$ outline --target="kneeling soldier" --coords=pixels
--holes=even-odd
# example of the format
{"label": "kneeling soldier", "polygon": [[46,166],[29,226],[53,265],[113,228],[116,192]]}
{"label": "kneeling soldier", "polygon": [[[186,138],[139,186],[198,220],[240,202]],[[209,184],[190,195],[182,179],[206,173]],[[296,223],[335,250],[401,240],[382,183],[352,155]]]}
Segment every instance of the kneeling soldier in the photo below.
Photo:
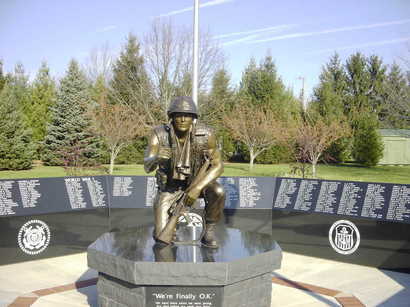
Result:
{"label": "kneeling soldier", "polygon": [[[144,158],[144,167],[146,172],[151,172],[157,169],[156,176],[159,188],[159,192],[154,202],[155,228],[154,233],[154,240],[158,237],[168,222],[169,216],[169,210],[175,200],[175,195],[182,190],[186,193],[186,205],[192,206],[199,196],[205,199],[205,233],[201,242],[205,245],[214,248],[218,247],[214,233],[215,225],[221,218],[225,200],[225,193],[222,186],[215,181],[223,173],[223,165],[220,152],[216,144],[216,138],[211,128],[197,122],[198,114],[196,106],[191,97],[178,97],[171,102],[168,111],[169,123],[154,128],[149,139]],[[196,178],[198,173],[205,163],[209,164],[204,176]],[[192,187],[190,184],[195,178],[195,183]]]}

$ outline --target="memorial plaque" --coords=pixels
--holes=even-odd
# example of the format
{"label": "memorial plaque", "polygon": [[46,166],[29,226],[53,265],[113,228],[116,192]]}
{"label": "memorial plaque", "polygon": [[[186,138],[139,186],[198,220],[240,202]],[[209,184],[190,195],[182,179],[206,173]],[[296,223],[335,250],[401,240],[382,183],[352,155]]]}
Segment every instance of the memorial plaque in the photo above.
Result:
{"label": "memorial plaque", "polygon": [[362,205],[363,207],[365,192],[366,194],[367,183],[357,182],[344,182],[342,191],[337,212],[324,212],[327,213],[336,213],[339,215],[353,216],[357,217],[360,216],[361,210]]}
{"label": "memorial plaque", "polygon": [[276,190],[273,203],[273,210],[297,211],[321,213],[349,217],[354,217],[388,221],[410,223],[410,186],[399,184],[337,181],[318,180],[294,178],[278,178]]}
{"label": "memorial plaque", "polygon": [[217,179],[218,182],[223,185],[225,192],[226,197],[225,204],[225,208],[228,209],[233,209],[239,207],[239,198],[240,196],[239,189],[235,181],[235,178],[229,177],[221,177]]}
{"label": "memorial plaque", "polygon": [[293,178],[278,178],[272,213],[272,230],[284,250],[291,252],[381,268],[398,270],[410,272],[410,186],[401,184],[336,181]]}
{"label": "memorial plaque", "polygon": [[[271,209],[271,206],[274,193],[275,179],[264,177],[221,177],[216,180],[225,187],[226,194],[225,209]],[[158,189],[155,177],[147,176],[113,176],[110,180],[112,189],[111,196],[111,208],[148,208],[152,207]],[[201,199],[198,206],[201,208],[205,205]]]}
{"label": "memorial plaque", "polygon": [[151,207],[156,194],[157,188],[155,177],[147,176],[111,176],[110,179],[111,201],[111,208],[147,208]]}
{"label": "memorial plaque", "polygon": [[386,218],[387,220],[405,222],[410,223],[410,185],[393,185],[391,192],[391,196],[388,209]]}
{"label": "memorial plaque", "polygon": [[316,201],[318,197],[319,186],[319,182],[316,180],[303,180],[305,181],[301,181],[299,187],[296,199],[294,209],[300,211],[311,211],[314,206]]}
{"label": "memorial plaque", "polygon": [[279,182],[278,180],[277,194],[275,196],[273,208],[278,209],[292,209],[293,205],[296,201],[297,193],[300,184],[300,180],[296,179],[288,178],[280,178]]}
{"label": "memorial plaque", "polygon": [[389,205],[389,200],[391,195],[392,187],[391,185],[382,184],[374,183],[370,183],[367,185],[367,189],[364,202],[360,216],[365,217],[377,219],[382,219],[387,216],[387,212]]}
{"label": "memorial plaque", "polygon": [[108,230],[108,208],[109,204],[108,189],[108,181],[106,176],[84,176],[86,177],[42,178],[0,180],[0,231],[2,235],[0,239],[0,264],[5,264],[57,256],[84,251],[93,240],[102,233]]}
{"label": "memorial plaque", "polygon": [[275,182],[274,178],[262,177],[221,177],[217,181],[222,184],[225,190],[226,194],[225,209],[271,209],[271,206],[273,198]]}
{"label": "memorial plaque", "polygon": [[148,286],[146,289],[146,307],[174,307],[178,306],[191,307],[218,307],[222,305],[223,290],[222,287],[192,287],[170,286]]}
{"label": "memorial plaque", "polygon": [[[409,273],[410,271],[410,225],[406,223],[379,221],[375,219],[352,217],[343,217],[336,215],[309,213],[297,211],[291,211],[273,210],[272,215],[272,229],[274,236],[284,251],[294,253],[344,262],[386,269],[403,271]],[[344,221],[348,221],[354,225],[360,235],[360,242],[354,241],[357,245],[357,249],[347,254],[340,253],[333,247],[329,236],[332,226]],[[331,235],[336,236],[335,231]]]}
{"label": "memorial plaque", "polygon": [[314,211],[320,213],[335,213],[338,205],[339,199],[343,185],[344,184],[340,182],[330,181],[322,181],[320,186],[320,190],[316,205]]}
{"label": "memorial plaque", "polygon": [[15,216],[33,216],[43,214],[65,212],[75,211],[89,209],[104,208],[108,207],[109,203],[108,194],[108,181],[106,176],[91,176],[87,177],[44,178],[34,179],[24,179],[0,180],[0,217]]}

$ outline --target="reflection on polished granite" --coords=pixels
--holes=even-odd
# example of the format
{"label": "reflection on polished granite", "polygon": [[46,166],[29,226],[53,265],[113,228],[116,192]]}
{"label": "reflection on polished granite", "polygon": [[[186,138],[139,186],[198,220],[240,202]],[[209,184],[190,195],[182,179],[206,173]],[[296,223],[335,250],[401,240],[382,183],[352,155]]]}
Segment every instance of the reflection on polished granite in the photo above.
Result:
{"label": "reflection on polished granite", "polygon": [[166,246],[157,243],[152,239],[153,226],[138,227],[125,231],[105,233],[96,241],[88,248],[116,257],[118,257],[135,262],[173,262],[182,263],[221,262],[228,262],[256,255],[274,250],[281,249],[273,239],[271,235],[246,231],[221,225],[217,230],[216,235],[218,239],[220,247],[216,249],[195,245],[172,245]]}

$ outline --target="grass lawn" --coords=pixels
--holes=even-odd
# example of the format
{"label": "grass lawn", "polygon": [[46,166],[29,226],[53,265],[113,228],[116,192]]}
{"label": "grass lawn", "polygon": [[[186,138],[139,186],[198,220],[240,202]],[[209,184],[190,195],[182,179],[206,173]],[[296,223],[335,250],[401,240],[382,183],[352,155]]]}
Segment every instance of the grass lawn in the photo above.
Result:
{"label": "grass lawn", "polygon": [[[399,183],[410,184],[410,165],[404,166],[379,166],[372,168],[367,168],[349,164],[341,165],[326,165],[320,164],[317,169],[317,178],[322,179],[373,182]],[[287,177],[298,177],[290,174],[291,168],[289,164],[262,165],[256,164],[250,173],[248,164],[238,163],[225,163],[225,170],[223,176],[269,176],[276,177],[280,176]],[[16,171],[0,171],[0,179],[36,178],[45,177],[62,177],[67,175],[62,167],[41,166],[37,166],[30,170]],[[143,169],[142,165],[116,165],[114,171],[114,175],[146,175]],[[93,171],[85,175],[92,175],[105,174],[103,170]]]}

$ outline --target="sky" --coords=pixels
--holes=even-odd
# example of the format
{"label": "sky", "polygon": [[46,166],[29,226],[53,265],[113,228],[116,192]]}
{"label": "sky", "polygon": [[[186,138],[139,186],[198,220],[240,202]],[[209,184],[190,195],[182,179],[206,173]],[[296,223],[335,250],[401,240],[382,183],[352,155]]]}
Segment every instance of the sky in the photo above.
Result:
{"label": "sky", "polygon": [[[380,56],[385,64],[397,63],[405,67],[405,60],[410,61],[410,0],[280,0],[200,0],[200,29],[211,33],[226,55],[226,67],[231,74],[232,86],[238,86],[243,71],[252,56],[259,63],[268,53],[273,57],[279,74],[287,87],[299,94],[304,78],[307,95],[311,94],[314,87],[318,85],[318,78],[323,66],[336,51],[344,63],[349,56],[358,51],[368,56],[374,54]],[[138,0],[85,0],[0,0],[0,59],[4,60],[4,71],[12,71],[16,62],[21,62],[33,79],[43,60],[47,61],[53,76],[59,78],[63,76],[72,57],[84,63],[92,50],[107,44],[113,53],[117,54],[126,41],[127,34],[131,32],[140,38],[147,32],[155,18],[170,17],[175,24],[191,27],[193,22],[193,0],[158,0],[154,1]]]}

